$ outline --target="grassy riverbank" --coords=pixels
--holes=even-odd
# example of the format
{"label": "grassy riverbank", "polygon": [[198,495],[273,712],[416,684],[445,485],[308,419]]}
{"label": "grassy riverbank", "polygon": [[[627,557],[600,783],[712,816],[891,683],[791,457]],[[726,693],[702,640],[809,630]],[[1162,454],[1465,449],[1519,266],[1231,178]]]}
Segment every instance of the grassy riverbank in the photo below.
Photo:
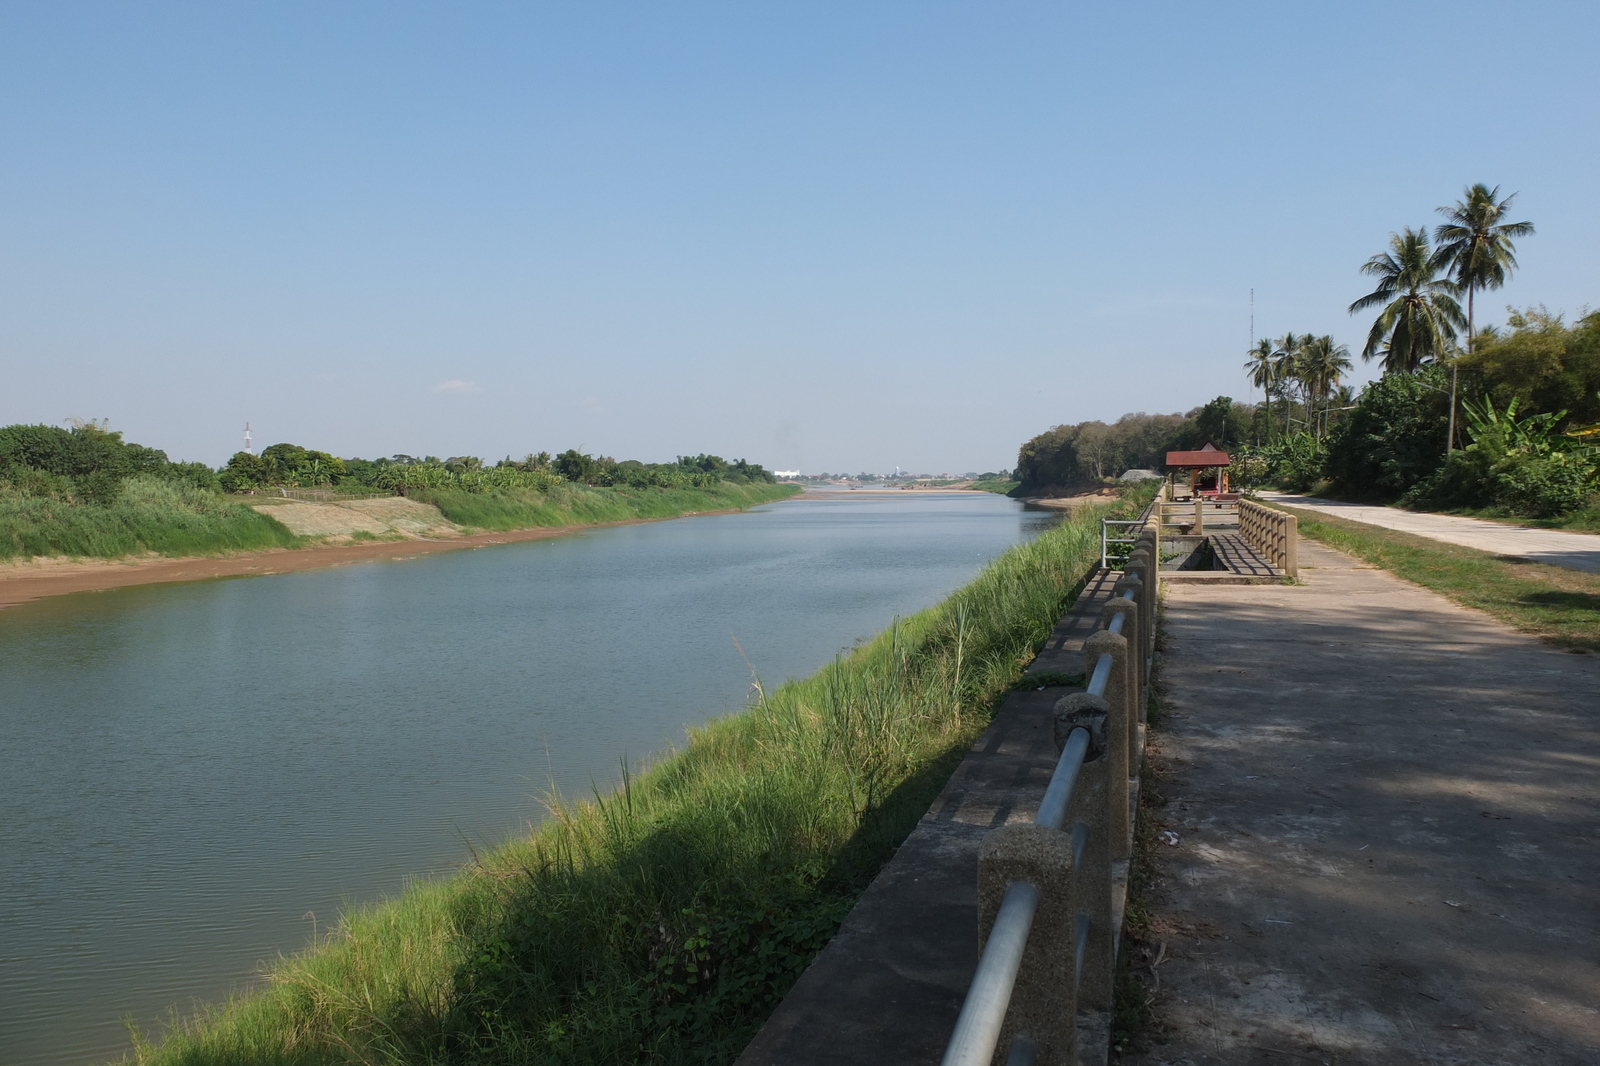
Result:
{"label": "grassy riverbank", "polygon": [[810,678],[759,695],[754,707],[694,731],[687,746],[605,798],[559,809],[530,837],[500,848],[450,879],[415,886],[397,900],[358,909],[328,940],[275,966],[264,991],[182,1022],[160,1044],[140,1044],[134,1058],[140,1064],[485,1063],[727,1063],[734,1058],[923,812],[1097,560],[1099,508],[1083,508],[1050,532],[1007,553],[943,603],[909,618]]}
{"label": "grassy riverbank", "polygon": [[1600,652],[1600,576],[1548,565],[1513,561],[1494,554],[1305,510],[1274,505],[1297,516],[1301,533],[1356,556],[1469,607],[1480,609],[1501,621],[1562,646]]}
{"label": "grassy riverbank", "polygon": [[[250,497],[229,496],[180,482],[135,476],[126,480],[112,503],[94,503],[44,496],[0,495],[0,562],[51,556],[110,559],[153,553],[165,557],[202,556],[316,546],[323,538],[297,536],[275,519],[250,508]],[[412,497],[438,507],[451,522],[488,531],[579,526],[642,519],[670,518],[689,513],[738,509],[783,499],[800,491],[795,485],[720,482],[704,487],[663,488],[593,487],[564,483],[544,491],[522,490],[476,493],[448,489],[414,490]]]}
{"label": "grassy riverbank", "polygon": [[452,489],[411,490],[407,496],[438,507],[447,519],[460,525],[491,531],[584,525],[640,519],[668,518],[695,512],[738,509],[787,498],[801,491],[799,485],[758,482],[741,484],[725,481],[704,487],[616,487],[596,488],[571,484],[558,485],[547,490],[511,490],[475,493]]}
{"label": "grassy riverbank", "polygon": [[0,561],[46,556],[114,558],[151,552],[166,556],[202,555],[300,546],[303,542],[280,523],[214,491],[174,481],[135,477],[127,479],[114,502],[103,504],[72,501],[55,497],[0,494]]}

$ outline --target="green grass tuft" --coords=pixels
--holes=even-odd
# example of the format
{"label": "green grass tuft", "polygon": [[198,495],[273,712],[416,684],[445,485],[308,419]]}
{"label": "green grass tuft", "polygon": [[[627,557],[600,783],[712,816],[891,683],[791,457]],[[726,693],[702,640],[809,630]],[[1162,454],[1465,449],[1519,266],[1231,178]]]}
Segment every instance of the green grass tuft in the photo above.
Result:
{"label": "green grass tuft", "polygon": [[1098,561],[1098,520],[1108,509],[1084,507],[1055,529],[1005,554],[942,604],[914,615],[811,677],[759,695],[753,707],[693,731],[686,747],[602,797],[574,806],[552,801],[552,816],[529,837],[501,847],[450,879],[414,886],[398,899],[357,909],[326,941],[273,967],[265,990],[177,1022],[160,1044],[140,1041],[132,1060],[144,1066],[368,1063],[671,1064],[732,1062],[930,803]]}

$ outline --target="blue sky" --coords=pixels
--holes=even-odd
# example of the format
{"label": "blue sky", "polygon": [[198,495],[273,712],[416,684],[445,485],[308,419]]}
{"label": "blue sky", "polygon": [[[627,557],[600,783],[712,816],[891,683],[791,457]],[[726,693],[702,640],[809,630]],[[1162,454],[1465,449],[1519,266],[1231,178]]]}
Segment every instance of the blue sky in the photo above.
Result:
{"label": "blue sky", "polygon": [[249,419],[259,445],[285,439],[342,454],[512,454],[569,448],[656,461],[699,450],[802,469],[962,471],[1010,466],[1020,441],[1056,423],[1193,407],[1222,392],[1241,399],[1252,287],[1258,333],[1329,332],[1358,349],[1367,325],[1343,311],[1364,290],[1358,267],[1400,226],[1425,224],[1470,181],[1503,185],[1540,231],[1520,244],[1521,273],[1479,308],[1540,302],[1569,315],[1600,301],[1598,6],[1582,4],[1437,4],[689,3],[10,3],[0,21],[0,422],[100,418],[177,458],[224,461]]}

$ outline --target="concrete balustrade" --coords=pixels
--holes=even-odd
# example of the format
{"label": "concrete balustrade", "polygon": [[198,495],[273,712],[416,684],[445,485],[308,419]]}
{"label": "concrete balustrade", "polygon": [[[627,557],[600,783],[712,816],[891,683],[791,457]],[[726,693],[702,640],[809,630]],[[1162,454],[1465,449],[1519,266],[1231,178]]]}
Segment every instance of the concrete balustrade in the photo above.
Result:
{"label": "concrete balustrade", "polygon": [[1298,534],[1296,517],[1248,500],[1240,500],[1237,506],[1240,536],[1248,545],[1288,578],[1298,579]]}
{"label": "concrete balustrade", "polygon": [[1160,501],[1139,519],[1139,531],[1108,601],[1100,607],[1100,627],[1082,643],[1087,691],[1068,695],[1054,704],[1054,737],[1061,756],[1034,823],[1002,826],[984,838],[979,860],[979,928],[982,957],[944,1058],[944,1066],[1022,1066],[1033,1063],[1079,1066],[1080,1019],[1100,1017],[1094,1048],[1084,1048],[1086,1060],[1103,1061],[1108,1040],[1128,864],[1132,855],[1133,815],[1155,641],[1160,575]]}

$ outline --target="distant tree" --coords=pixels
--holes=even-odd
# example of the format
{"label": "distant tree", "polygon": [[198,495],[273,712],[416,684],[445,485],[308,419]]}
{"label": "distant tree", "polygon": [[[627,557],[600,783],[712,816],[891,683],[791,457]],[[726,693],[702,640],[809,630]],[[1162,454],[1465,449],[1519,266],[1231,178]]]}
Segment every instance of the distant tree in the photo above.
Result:
{"label": "distant tree", "polygon": [[579,452],[574,449],[569,449],[555,458],[552,465],[554,471],[569,481],[581,483],[592,483],[601,469],[601,464],[592,456]]}
{"label": "distant tree", "polygon": [[270,473],[268,464],[262,456],[247,452],[241,451],[234,454],[219,474],[220,483],[224,490],[230,492],[247,492],[266,487],[270,482]]}
{"label": "distant tree", "polygon": [[1307,338],[1302,347],[1299,359],[1299,376],[1307,392],[1310,404],[1319,408],[1314,419],[1316,433],[1319,438],[1324,435],[1328,397],[1352,366],[1347,346],[1336,344],[1332,336]]}
{"label": "distant tree", "polygon": [[1271,339],[1263,338],[1249,352],[1244,369],[1252,387],[1261,389],[1265,400],[1270,404],[1272,390],[1277,380],[1277,364],[1274,357],[1276,344]]}
{"label": "distant tree", "polygon": [[1527,410],[1537,412],[1569,411],[1568,425],[1585,425],[1600,422],[1600,311],[1590,312],[1569,327],[1561,317],[1540,306],[1510,311],[1506,331],[1487,328],[1478,334],[1474,348],[1463,356],[1461,368],[1466,378],[1466,392],[1479,392],[1493,399],[1502,409],[1520,397]]}
{"label": "distant tree", "polygon": [[[1491,188],[1479,183],[1464,189],[1464,198],[1451,206],[1437,208],[1447,221],[1435,228],[1436,253],[1451,272],[1458,286],[1467,292],[1467,351],[1471,353],[1475,339],[1474,298],[1476,290],[1500,289],[1517,267],[1513,238],[1533,235],[1535,226],[1530,222],[1504,222],[1516,193],[1499,198],[1499,186]],[[1452,361],[1447,455],[1454,448],[1458,366]]]}
{"label": "distant tree", "polygon": [[1413,372],[1426,362],[1445,356],[1456,336],[1456,329],[1466,322],[1454,295],[1460,288],[1443,274],[1448,264],[1440,253],[1430,249],[1426,231],[1407,228],[1400,234],[1390,234],[1390,251],[1373,256],[1361,269],[1363,273],[1378,279],[1375,290],[1349,305],[1351,315],[1375,307],[1382,307],[1371,328],[1362,355],[1368,361],[1383,352],[1385,373]]}
{"label": "distant tree", "polygon": [[1291,418],[1296,389],[1302,385],[1300,360],[1304,346],[1309,340],[1309,334],[1301,335],[1290,332],[1272,342],[1272,387],[1284,403],[1284,432],[1286,436],[1291,432]]}

